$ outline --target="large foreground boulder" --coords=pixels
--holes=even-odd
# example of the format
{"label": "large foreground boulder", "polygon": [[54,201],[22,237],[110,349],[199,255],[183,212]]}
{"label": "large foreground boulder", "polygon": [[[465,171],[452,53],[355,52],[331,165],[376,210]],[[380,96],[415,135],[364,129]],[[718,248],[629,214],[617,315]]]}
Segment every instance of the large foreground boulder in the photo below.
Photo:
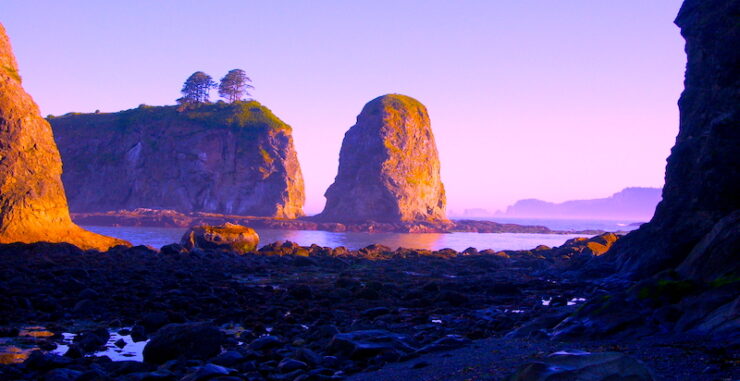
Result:
{"label": "large foreground boulder", "polygon": [[376,221],[383,222],[444,220],[446,203],[445,191],[440,176],[440,164],[427,110],[419,101],[404,95],[388,94],[377,98],[367,103],[357,118],[357,122],[345,135],[340,153],[339,168],[335,181],[324,194],[327,200],[324,211],[318,217],[324,220],[338,222]]}
{"label": "large foreground boulder", "polygon": [[146,345],[143,352],[144,361],[149,363],[160,364],[170,360],[181,358],[188,359],[198,359],[203,360],[219,355],[225,336],[218,328],[206,324],[194,323],[187,323],[185,324],[170,324],[165,326],[158,330],[156,334]]}
{"label": "large foreground boulder", "polygon": [[[705,279],[740,273],[737,247],[726,249],[717,240],[723,237],[731,240],[734,235],[721,232],[738,231],[737,218],[726,218],[740,209],[740,127],[740,51],[737,47],[740,43],[740,0],[686,0],[675,21],[686,41],[687,62],[684,91],[679,101],[680,115],[680,127],[676,142],[668,159],[663,197],[652,220],[616,243],[613,249],[605,256],[614,262],[622,274],[638,280],[666,269],[679,267],[688,276]],[[690,257],[691,265],[680,265]]]}
{"label": "large foreground boulder", "polygon": [[42,241],[71,243],[81,248],[105,250],[116,245],[129,245],[125,241],[96,234],[80,228],[71,221],[64,189],[61,182],[62,164],[49,124],[42,118],[35,102],[23,89],[17,65],[4,27],[0,24],[0,243],[22,242],[27,243]]}
{"label": "large foreground boulder", "polygon": [[256,250],[259,243],[259,235],[251,228],[240,225],[226,223],[219,226],[201,225],[190,228],[183,236],[181,240],[181,245],[188,249],[197,248],[207,250],[227,251],[242,254]]}

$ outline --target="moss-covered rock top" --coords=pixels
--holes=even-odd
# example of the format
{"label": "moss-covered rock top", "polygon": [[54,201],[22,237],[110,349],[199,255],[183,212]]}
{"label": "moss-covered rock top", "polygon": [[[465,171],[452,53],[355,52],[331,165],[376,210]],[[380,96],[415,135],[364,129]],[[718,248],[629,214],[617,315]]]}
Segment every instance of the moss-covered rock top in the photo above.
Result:
{"label": "moss-covered rock top", "polygon": [[363,109],[363,112],[369,112],[373,113],[378,112],[393,113],[401,111],[422,110],[426,114],[426,107],[419,101],[412,97],[395,93],[380,96],[367,103]]}
{"label": "moss-covered rock top", "polygon": [[212,128],[241,128],[265,130],[285,130],[290,131],[291,127],[275,116],[271,110],[256,101],[239,101],[232,103],[221,102],[184,106],[155,106],[141,105],[136,108],[113,113],[69,113],[58,117],[50,116],[49,120],[60,121],[74,121],[76,125],[83,125],[93,127],[115,127],[122,128],[147,122],[168,120],[194,122]]}

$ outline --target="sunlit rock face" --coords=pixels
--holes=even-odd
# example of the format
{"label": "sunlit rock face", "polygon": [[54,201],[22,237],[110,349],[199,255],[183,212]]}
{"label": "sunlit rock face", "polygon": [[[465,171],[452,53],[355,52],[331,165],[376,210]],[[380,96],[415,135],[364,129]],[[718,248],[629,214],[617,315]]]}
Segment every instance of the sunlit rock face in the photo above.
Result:
{"label": "sunlit rock face", "polygon": [[114,113],[86,114],[69,114],[49,119],[58,143],[65,169],[64,182],[72,212],[91,212],[143,208],[170,209],[182,212],[199,212],[291,218],[302,216],[305,197],[303,179],[290,128],[265,107],[256,101],[245,102],[204,104],[188,108],[173,106],[145,106]]}
{"label": "sunlit rock face", "polygon": [[648,276],[664,269],[677,268],[682,274],[693,278],[710,279],[726,274],[740,274],[740,262],[737,255],[740,242],[740,147],[740,24],[738,20],[740,2],[721,0],[686,0],[675,21],[686,41],[687,64],[685,79],[685,89],[679,101],[681,127],[667,164],[663,199],[651,221],[615,244],[607,256],[616,262],[621,272],[636,278]]}
{"label": "sunlit rock face", "polygon": [[22,87],[17,65],[4,27],[0,24],[0,243],[45,241],[50,242],[68,242],[84,249],[104,249],[127,242],[85,231],[71,222],[64,190],[61,182],[62,164],[49,124],[41,117],[37,105]]}
{"label": "sunlit rock face", "polygon": [[432,221],[445,219],[446,196],[440,176],[440,164],[427,110],[419,101],[404,95],[388,94],[377,98],[367,103],[357,118],[357,123],[345,134],[340,153],[338,176],[325,194],[327,200],[325,209],[318,217],[325,220],[345,222],[370,221]]}
{"label": "sunlit rock face", "polygon": [[214,250],[234,252],[244,254],[256,250],[259,243],[259,237],[255,230],[245,226],[228,223],[216,226],[206,225],[202,225],[191,227],[183,236],[180,243],[189,250],[196,248],[207,250]]}

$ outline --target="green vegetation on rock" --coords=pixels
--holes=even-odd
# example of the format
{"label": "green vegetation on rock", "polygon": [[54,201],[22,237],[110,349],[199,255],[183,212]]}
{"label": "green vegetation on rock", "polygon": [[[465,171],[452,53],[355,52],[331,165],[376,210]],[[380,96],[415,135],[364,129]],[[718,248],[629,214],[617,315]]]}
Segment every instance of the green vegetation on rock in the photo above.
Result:
{"label": "green vegetation on rock", "polygon": [[665,299],[672,303],[674,303],[682,299],[686,296],[696,291],[698,287],[696,283],[690,280],[672,280],[664,279],[658,281],[656,284],[640,288],[637,295],[641,299]]}
{"label": "green vegetation on rock", "polygon": [[281,129],[289,129],[291,128],[273,114],[271,110],[256,101],[236,101],[232,103],[219,102],[214,104],[207,104],[199,105],[185,112],[185,116],[189,119],[217,126],[224,126],[244,128],[260,128],[280,130]]}
{"label": "green vegetation on rock", "polygon": [[711,282],[710,281],[710,286],[714,288],[716,288],[724,286],[728,284],[737,283],[735,282],[740,282],[740,276],[734,275],[725,275],[727,276],[722,276],[717,278]]}
{"label": "green vegetation on rock", "polygon": [[124,131],[131,126],[149,122],[168,120],[175,122],[187,121],[197,123],[210,128],[239,128],[261,130],[282,130],[291,131],[290,127],[283,122],[266,107],[256,101],[236,101],[232,103],[219,102],[190,105],[186,107],[178,106],[155,106],[141,105],[136,108],[114,113],[68,113],[54,119],[79,118],[76,122],[83,123],[92,128],[109,128],[114,125],[118,130]]}

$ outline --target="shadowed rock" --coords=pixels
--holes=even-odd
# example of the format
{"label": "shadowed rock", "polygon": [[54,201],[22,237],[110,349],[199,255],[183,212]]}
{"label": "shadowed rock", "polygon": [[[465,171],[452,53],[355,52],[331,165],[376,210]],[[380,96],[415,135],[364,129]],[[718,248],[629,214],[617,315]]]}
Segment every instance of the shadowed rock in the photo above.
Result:
{"label": "shadowed rock", "polygon": [[[740,272],[736,246],[732,250],[716,241],[718,237],[732,238],[734,234],[720,233],[739,230],[739,219],[728,217],[740,209],[740,127],[740,48],[740,24],[737,16],[740,12],[740,1],[712,0],[686,0],[675,21],[686,41],[687,62],[684,91],[679,101],[681,127],[667,164],[663,201],[659,204],[652,220],[616,243],[613,249],[605,256],[614,261],[622,274],[635,278],[644,278],[665,269],[680,267],[685,274],[696,278],[707,279]],[[682,264],[692,252],[690,262],[696,264],[704,260],[706,265],[692,269]]]}
{"label": "shadowed rock", "polygon": [[40,241],[55,242],[68,242],[84,249],[97,249],[104,250],[116,245],[129,244],[124,241],[92,233],[77,226],[70,219],[65,193],[61,182],[62,164],[49,124],[41,117],[38,107],[22,87],[17,65],[8,38],[2,25],[0,25],[0,243],[23,242],[28,243]]}
{"label": "shadowed rock", "polygon": [[224,334],[216,327],[204,324],[192,323],[184,324],[170,324],[160,329],[154,337],[146,345],[143,352],[145,362],[159,364],[182,357],[189,359],[206,359],[218,355],[224,340]]}
{"label": "shadowed rock", "polygon": [[357,123],[345,134],[340,154],[338,175],[325,194],[327,201],[325,209],[318,217],[324,220],[345,222],[358,221],[425,221],[444,220],[446,203],[444,187],[441,181],[438,154],[426,108],[415,99],[397,94],[389,94],[377,98],[367,103],[357,118]]}

